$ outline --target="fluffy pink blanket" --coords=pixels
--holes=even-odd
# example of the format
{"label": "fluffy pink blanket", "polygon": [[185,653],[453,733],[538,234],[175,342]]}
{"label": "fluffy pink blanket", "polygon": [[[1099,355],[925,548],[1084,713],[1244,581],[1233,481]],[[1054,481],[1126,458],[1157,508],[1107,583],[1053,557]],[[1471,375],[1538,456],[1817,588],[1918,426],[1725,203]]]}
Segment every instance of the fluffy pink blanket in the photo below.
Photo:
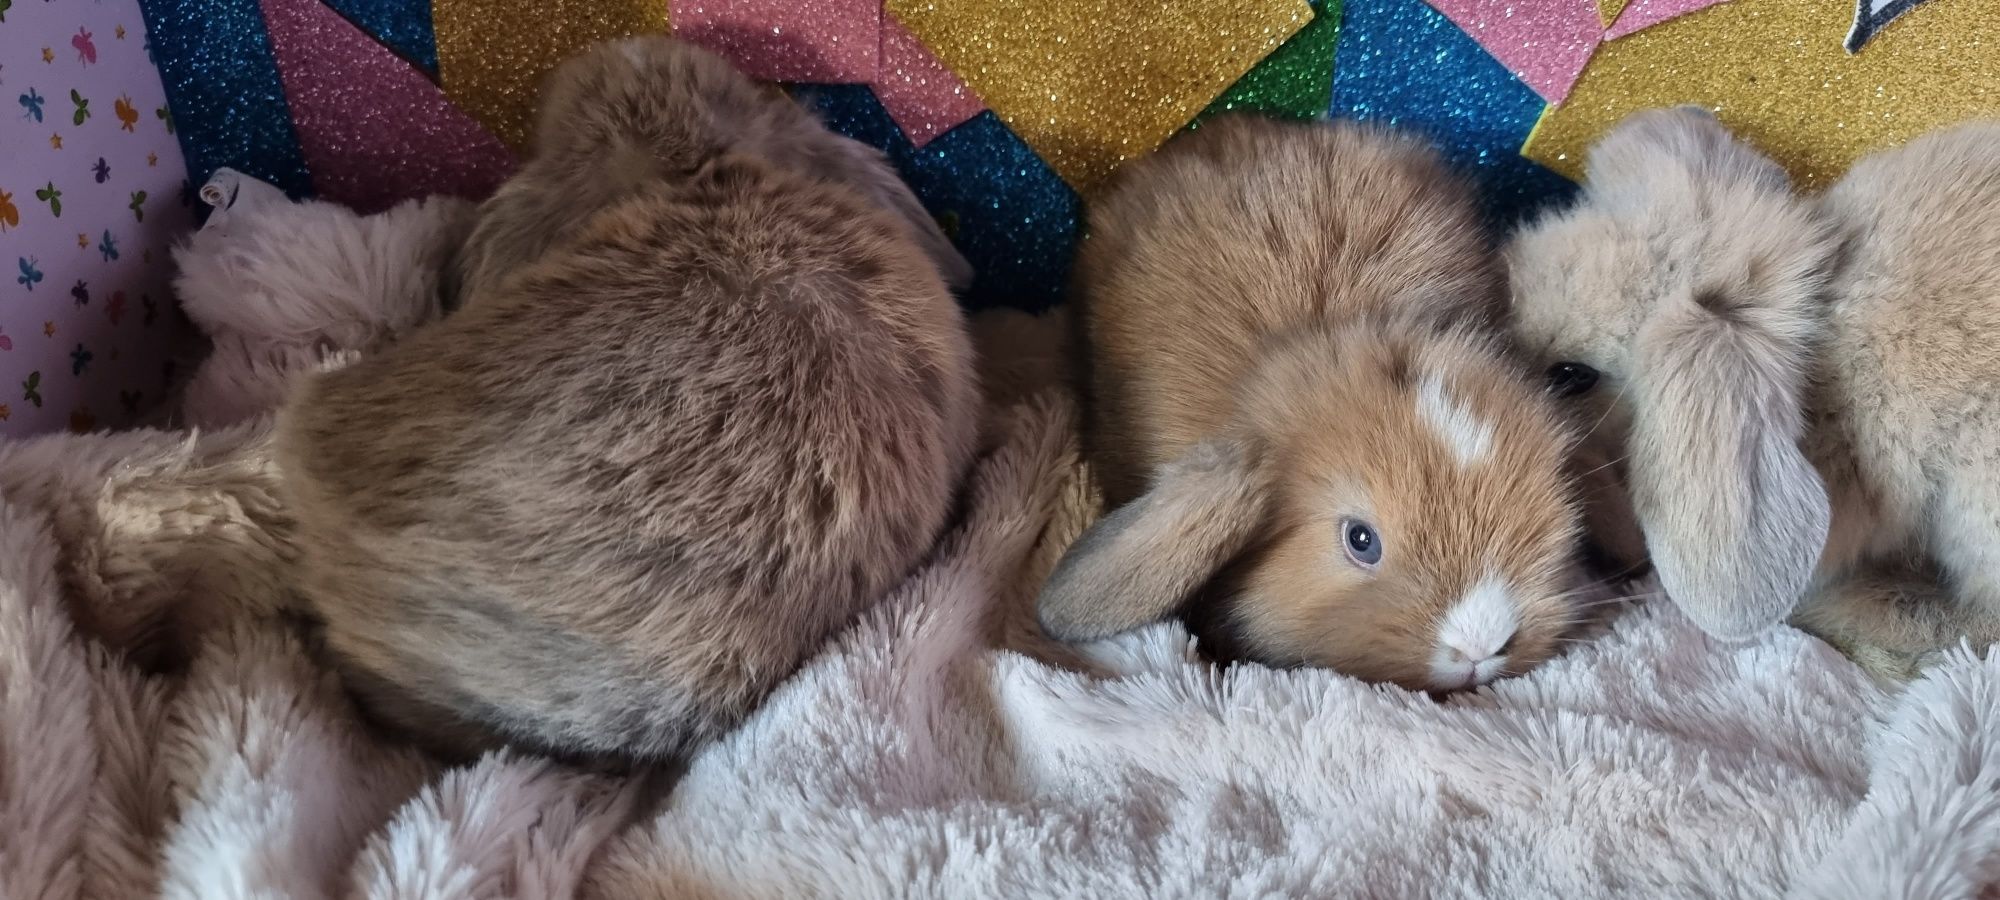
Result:
{"label": "fluffy pink blanket", "polygon": [[[0,898],[973,897],[1991,897],[2000,883],[2000,661],[1956,653],[1905,690],[1889,693],[1829,647],[1788,629],[1741,647],[1712,643],[1665,605],[1637,606],[1542,670],[1445,703],[1321,671],[1217,670],[1195,658],[1184,631],[1165,624],[1075,651],[1040,640],[1027,615],[1036,586],[1096,508],[1075,459],[1069,399],[1051,385],[1051,323],[1001,314],[979,323],[989,353],[990,452],[973,472],[969,513],[932,562],[801,671],[744,727],[679,772],[613,780],[510,754],[447,770],[361,724],[333,679],[311,662],[281,616],[286,527],[257,417],[223,429],[63,436],[0,445]],[[211,372],[211,388],[254,377]]]}

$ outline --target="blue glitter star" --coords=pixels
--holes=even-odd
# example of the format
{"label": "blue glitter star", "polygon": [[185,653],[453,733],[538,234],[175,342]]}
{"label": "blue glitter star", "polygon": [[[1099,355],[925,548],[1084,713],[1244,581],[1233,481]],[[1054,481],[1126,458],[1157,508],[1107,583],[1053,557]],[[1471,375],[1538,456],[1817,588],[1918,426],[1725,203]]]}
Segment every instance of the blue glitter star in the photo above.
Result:
{"label": "blue glitter star", "polygon": [[1447,18],[1421,0],[1345,0],[1340,30],[1331,113],[1337,117],[1381,122],[1427,134],[1453,164],[1469,171],[1482,188],[1489,223],[1500,230],[1546,205],[1572,197],[1576,185],[1518,153],[1545,107],[1545,102]]}
{"label": "blue glitter star", "polygon": [[816,85],[794,88],[794,97],[818,113],[834,131],[883,150],[915,193],[938,220],[976,270],[975,282],[961,299],[968,308],[1005,307],[1037,311],[1059,303],[1066,285],[1078,230],[1079,202],[1075,193],[989,110],[918,148],[912,146],[867,86],[858,85]]}

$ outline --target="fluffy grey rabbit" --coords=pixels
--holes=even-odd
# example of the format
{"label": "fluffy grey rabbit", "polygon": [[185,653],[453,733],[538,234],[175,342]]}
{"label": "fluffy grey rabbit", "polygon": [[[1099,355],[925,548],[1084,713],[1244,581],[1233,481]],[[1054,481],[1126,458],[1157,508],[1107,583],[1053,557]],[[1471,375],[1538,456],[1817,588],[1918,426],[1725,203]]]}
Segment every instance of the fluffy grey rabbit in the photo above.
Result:
{"label": "fluffy grey rabbit", "polygon": [[1744,637],[1796,613],[1799,623],[1836,639],[1915,653],[1970,637],[1984,644],[2000,633],[2000,304],[2000,124],[1979,121],[1943,130],[1863,159],[1819,199],[1795,195],[1783,171],[1702,110],[1685,108],[1642,112],[1621,123],[1591,151],[1582,203],[1523,232],[1509,250],[1518,336],[1546,365],[1574,374],[1572,400],[1607,420],[1597,433],[1623,445],[1637,512],[1664,588],[1695,621],[1719,637]]}
{"label": "fluffy grey rabbit", "polygon": [[447,751],[470,752],[503,743],[587,758],[674,759],[733,727],[825,640],[912,570],[943,528],[973,447],[977,407],[970,340],[929,247],[943,242],[880,158],[857,153],[712,55],[663,36],[606,43],[559,67],[546,90],[531,160],[481,213],[464,308],[372,357],[306,381],[282,413],[278,443],[287,491],[300,521],[300,580],[331,657],[372,714]]}

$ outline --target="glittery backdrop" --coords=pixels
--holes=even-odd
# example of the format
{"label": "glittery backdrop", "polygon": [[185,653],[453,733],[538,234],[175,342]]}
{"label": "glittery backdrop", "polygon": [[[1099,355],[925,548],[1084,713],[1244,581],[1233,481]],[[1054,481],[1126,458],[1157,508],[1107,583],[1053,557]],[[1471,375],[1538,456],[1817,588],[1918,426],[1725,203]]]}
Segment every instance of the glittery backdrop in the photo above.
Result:
{"label": "glittery backdrop", "polygon": [[1283,118],[1302,119],[1325,115],[1331,104],[1334,63],[1341,16],[1339,0],[1320,0],[1311,4],[1315,14],[1312,20],[1207,106],[1196,118],[1195,123],[1224,111],[1254,112]]}
{"label": "glittery backdrop", "polygon": [[[980,270],[967,304],[1041,307],[1060,299],[1078,224],[1079,197],[1119,164],[1224,109],[1303,119],[1324,114],[1389,123],[1423,132],[1477,179],[1496,229],[1569,195],[1587,145],[1625,113],[1647,105],[1706,104],[1811,184],[1822,183],[1859,154],[1959,118],[2000,113],[2000,0],[1161,0],[556,0],[535,4],[481,0],[271,0],[260,17],[256,0],[144,0],[193,179],[226,163],[282,185],[370,206],[437,189],[477,195],[489,186],[525,133],[540,78],[559,61],[594,40],[670,28],[731,58],[748,70],[795,81],[795,94],[827,116],[832,127],[883,149]],[[311,21],[340,40],[272,40],[266,21]],[[309,14],[321,2],[353,24],[350,29]]]}
{"label": "glittery backdrop", "polygon": [[325,0],[327,5],[407,61],[434,76],[438,68],[437,49],[429,5],[419,0]]}
{"label": "glittery backdrop", "polygon": [[271,52],[258,0],[140,0],[153,58],[159,70],[192,183],[201,185],[218,168],[228,166],[277,186],[293,196],[308,195],[311,183],[291,125],[291,115]]}
{"label": "glittery backdrop", "polygon": [[888,0],[887,8],[976,90],[1003,121],[1074,187],[1085,191],[1123,160],[1152,150],[1313,17],[1305,1],[1246,3],[1227,0],[1183,0],[1146,6],[1118,0]]}
{"label": "glittery backdrop", "polygon": [[1967,118],[2000,115],[2000,4],[1990,0],[1936,0],[1916,6],[1879,31],[1857,55],[1843,49],[1853,9],[1842,3],[1789,0],[1730,0],[1603,45],[1564,105],[1550,110],[1527,144],[1525,154],[1569,175],[1580,174],[1584,152],[1595,136],[1628,113],[1646,107],[1691,102],[1709,106],[1726,123],[1781,162],[1805,186],[1825,185],[1861,154]]}
{"label": "glittery backdrop", "polygon": [[794,97],[817,112],[837,131],[882,149],[975,268],[977,278],[964,299],[973,308],[999,306],[1041,310],[1059,301],[1067,279],[1078,225],[1079,203],[1074,192],[991,112],[983,112],[918,149],[910,143],[866,86],[813,86],[796,89]]}
{"label": "glittery backdrop", "polygon": [[1489,218],[1498,227],[1574,191],[1571,182],[1523,158],[1517,151],[1547,104],[1460,29],[1421,0],[1346,0],[1339,42],[1333,104],[1334,115],[1415,129],[1430,136],[1453,162],[1473,173],[1484,191]]}
{"label": "glittery backdrop", "polygon": [[668,23],[666,0],[544,0],[532,3],[515,0],[433,0],[432,9],[440,77],[447,96],[510,145],[519,148],[525,139],[539,79],[559,62],[595,41],[638,33],[667,31]]}
{"label": "glittery backdrop", "polygon": [[294,120],[294,128],[318,195],[369,213],[383,210],[411,195],[439,193],[483,200],[512,171],[513,157],[505,146],[450,103],[421,70],[381,45],[318,0],[263,0],[267,26]]}

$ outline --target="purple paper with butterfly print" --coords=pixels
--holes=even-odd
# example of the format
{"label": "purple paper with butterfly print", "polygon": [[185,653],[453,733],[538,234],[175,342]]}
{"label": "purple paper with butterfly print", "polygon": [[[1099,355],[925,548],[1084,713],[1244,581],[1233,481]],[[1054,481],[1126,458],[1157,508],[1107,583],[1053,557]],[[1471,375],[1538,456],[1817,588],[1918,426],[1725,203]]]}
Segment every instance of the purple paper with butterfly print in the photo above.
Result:
{"label": "purple paper with butterfly print", "polygon": [[0,0],[0,227],[0,435],[16,436],[64,429],[87,430],[125,425],[156,403],[168,382],[166,366],[183,331],[172,311],[170,244],[193,225],[185,171],[136,0]]}

